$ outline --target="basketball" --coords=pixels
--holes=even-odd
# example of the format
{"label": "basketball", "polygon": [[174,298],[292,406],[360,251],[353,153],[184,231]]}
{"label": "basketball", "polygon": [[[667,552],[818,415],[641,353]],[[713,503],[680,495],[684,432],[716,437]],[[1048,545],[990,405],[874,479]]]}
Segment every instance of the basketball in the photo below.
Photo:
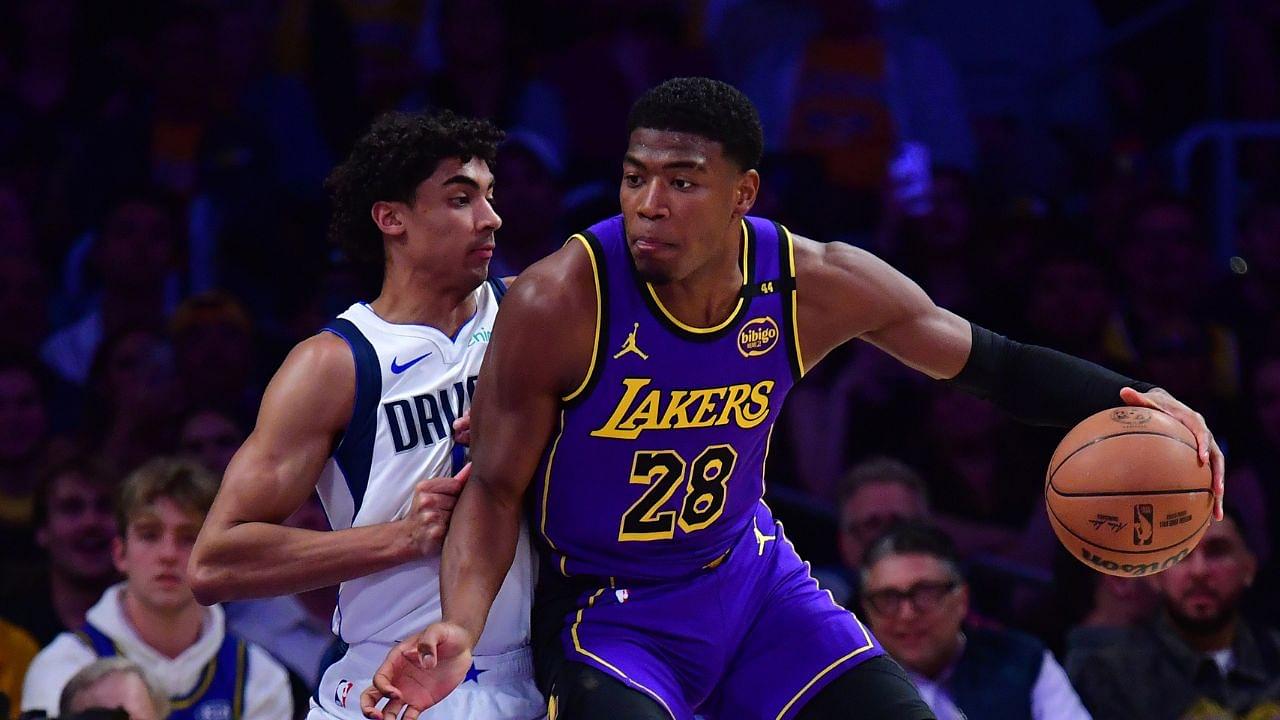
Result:
{"label": "basketball", "polygon": [[1198,462],[1195,437],[1184,425],[1165,413],[1141,407],[1120,407],[1097,413],[1078,424],[1064,437],[1053,455],[1046,478],[1046,503],[1049,520],[1060,541],[1074,557],[1097,571],[1117,576],[1139,576],[1157,573],[1180,561],[1194,548],[1206,530],[1212,516],[1211,468]]}

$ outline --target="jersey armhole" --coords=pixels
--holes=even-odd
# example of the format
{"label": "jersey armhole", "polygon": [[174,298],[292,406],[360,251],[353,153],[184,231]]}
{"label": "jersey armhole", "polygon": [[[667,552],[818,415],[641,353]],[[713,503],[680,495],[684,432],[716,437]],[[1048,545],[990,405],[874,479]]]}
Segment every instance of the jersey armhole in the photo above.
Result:
{"label": "jersey armhole", "polygon": [[790,288],[782,293],[785,333],[785,342],[789,364],[793,375],[793,379],[797,381],[805,375],[803,357],[800,345],[800,335],[798,325],[798,279],[795,267],[794,238],[786,227],[774,222],[779,240],[779,266],[784,276],[791,279]]}
{"label": "jersey armhole", "polygon": [[582,381],[573,391],[561,397],[562,402],[569,403],[585,395],[598,378],[603,361],[607,339],[608,309],[606,305],[608,296],[607,276],[603,266],[604,253],[599,240],[588,230],[570,237],[569,243],[578,240],[586,251],[591,264],[596,303],[594,336],[590,364]]}
{"label": "jersey armhole", "polygon": [[346,342],[353,355],[356,385],[352,415],[332,455],[345,479],[353,501],[352,519],[358,514],[367,488],[377,424],[376,413],[382,390],[382,376],[376,352],[370,342],[351,321],[338,317],[324,327],[324,331],[335,334]]}

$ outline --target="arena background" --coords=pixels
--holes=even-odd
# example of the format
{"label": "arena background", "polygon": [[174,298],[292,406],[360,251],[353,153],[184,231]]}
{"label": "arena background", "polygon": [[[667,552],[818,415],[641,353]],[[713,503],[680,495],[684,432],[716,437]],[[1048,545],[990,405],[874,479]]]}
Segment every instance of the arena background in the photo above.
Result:
{"label": "arena background", "polygon": [[[1280,621],[1273,559],[1280,412],[1280,1],[1086,0],[960,2],[949,0],[214,0],[195,2],[16,0],[0,5],[0,522],[4,542],[0,614],[29,602],[48,568],[33,529],[31,498],[43,469],[86,454],[117,480],[151,456],[194,451],[218,470],[251,427],[263,385],[289,348],[369,290],[369,278],[326,242],[323,178],[372,118],[382,111],[444,108],[491,118],[510,133],[498,164],[497,208],[504,218],[494,273],[514,273],[561,244],[568,234],[614,212],[627,108],[641,91],[670,76],[707,75],[732,82],[759,106],[768,141],[758,213],[813,238],[868,247],[907,272],[941,304],[1006,335],[1068,351],[1165,387],[1206,415],[1227,456],[1229,496],[1264,567],[1250,600],[1261,621]],[[959,527],[983,617],[1037,634],[1054,649],[1089,606],[1091,577],[1063,554],[1043,522],[1042,472],[1060,431],[1018,426],[989,405],[913,374],[867,345],[855,344],[831,356],[794,391],[773,442],[768,496],[805,557],[838,581],[838,495],[841,478],[857,462],[886,454],[919,470],[931,492],[933,511]]]}

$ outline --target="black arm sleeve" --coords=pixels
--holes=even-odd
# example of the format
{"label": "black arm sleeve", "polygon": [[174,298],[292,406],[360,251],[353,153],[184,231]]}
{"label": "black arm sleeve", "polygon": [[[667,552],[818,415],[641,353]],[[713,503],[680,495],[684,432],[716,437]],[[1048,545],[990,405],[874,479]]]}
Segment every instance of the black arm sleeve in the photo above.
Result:
{"label": "black arm sleeve", "polygon": [[1017,343],[972,323],[972,350],[967,362],[958,375],[946,383],[992,402],[1021,421],[1035,425],[1070,427],[1096,412],[1123,404],[1118,392],[1126,386],[1142,392],[1152,389],[1154,385],[1133,380],[1091,362],[1044,347]]}

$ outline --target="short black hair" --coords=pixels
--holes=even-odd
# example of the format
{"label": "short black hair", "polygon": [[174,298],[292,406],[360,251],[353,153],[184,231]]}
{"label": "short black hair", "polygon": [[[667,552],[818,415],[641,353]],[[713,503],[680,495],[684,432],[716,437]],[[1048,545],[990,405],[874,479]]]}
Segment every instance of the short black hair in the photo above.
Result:
{"label": "short black hair", "polygon": [[964,576],[958,554],[950,537],[942,530],[926,522],[916,521],[905,521],[896,525],[873,543],[866,553],[863,564],[864,573],[881,560],[889,556],[906,555],[924,555],[933,557],[942,562],[959,580],[963,581]]}
{"label": "short black hair", "polygon": [[918,472],[910,466],[895,458],[881,455],[871,457],[852,466],[841,479],[838,487],[837,498],[840,509],[854,495],[865,487],[880,484],[896,484],[906,489],[920,499],[923,506],[927,511],[930,501],[927,486]]}
{"label": "short black hair", "polygon": [[703,77],[672,78],[645,92],[633,105],[628,120],[628,134],[639,128],[691,133],[721,143],[725,156],[745,170],[757,167],[763,154],[763,130],[755,107],[745,94],[727,83]]}
{"label": "short black hair", "polygon": [[370,208],[377,201],[412,202],[418,185],[435,172],[442,160],[457,158],[465,162],[477,157],[493,168],[497,147],[503,138],[503,132],[486,120],[467,118],[448,111],[433,114],[390,112],[377,118],[366,133],[356,141],[348,158],[330,173],[324,184],[333,205],[328,236],[354,260],[380,264],[385,260],[382,235],[370,218]]}

